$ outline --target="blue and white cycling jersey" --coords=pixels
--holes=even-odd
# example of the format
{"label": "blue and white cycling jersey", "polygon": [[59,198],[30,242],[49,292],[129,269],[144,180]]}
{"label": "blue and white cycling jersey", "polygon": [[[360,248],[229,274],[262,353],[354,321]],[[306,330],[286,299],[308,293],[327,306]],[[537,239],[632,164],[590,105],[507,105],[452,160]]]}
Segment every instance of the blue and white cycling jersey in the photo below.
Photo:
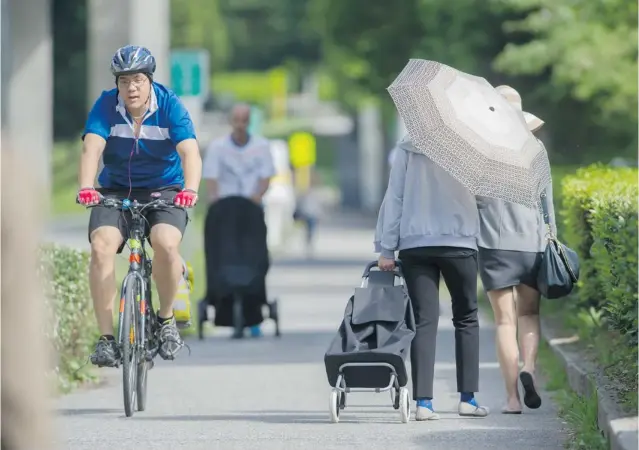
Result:
{"label": "blue and white cycling jersey", "polygon": [[170,90],[155,81],[152,85],[149,109],[143,120],[138,140],[134,139],[134,123],[116,89],[104,91],[93,107],[89,115],[82,138],[88,133],[98,134],[107,141],[103,154],[104,167],[98,178],[100,185],[106,188],[131,188],[158,189],[169,186],[184,186],[184,177],[180,157],[175,147],[183,140],[196,138],[194,127],[188,112],[178,97]]}

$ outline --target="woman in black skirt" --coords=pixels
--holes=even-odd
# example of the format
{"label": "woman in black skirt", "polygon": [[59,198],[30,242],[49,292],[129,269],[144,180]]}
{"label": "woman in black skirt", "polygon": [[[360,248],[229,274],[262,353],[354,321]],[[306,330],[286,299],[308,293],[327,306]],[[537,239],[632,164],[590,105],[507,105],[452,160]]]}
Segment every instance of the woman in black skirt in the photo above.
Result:
{"label": "woman in black skirt", "polygon": [[[497,352],[508,398],[502,412],[508,414],[521,414],[522,408],[518,387],[518,377],[522,384],[524,392],[524,405],[533,409],[541,407],[541,399],[536,389],[534,376],[540,336],[540,323],[539,316],[540,294],[537,288],[536,279],[546,242],[547,232],[541,213],[537,210],[496,199],[477,196],[477,202],[480,219],[480,237],[478,241],[479,272],[484,288],[487,292],[495,316]],[[521,110],[521,99],[517,91],[508,86],[500,86],[496,89],[514,106]],[[532,132],[539,130],[544,122],[529,113],[523,113]],[[554,207],[552,201],[552,183],[546,189],[553,233],[555,229]],[[521,350],[523,366],[519,371],[519,356]]]}

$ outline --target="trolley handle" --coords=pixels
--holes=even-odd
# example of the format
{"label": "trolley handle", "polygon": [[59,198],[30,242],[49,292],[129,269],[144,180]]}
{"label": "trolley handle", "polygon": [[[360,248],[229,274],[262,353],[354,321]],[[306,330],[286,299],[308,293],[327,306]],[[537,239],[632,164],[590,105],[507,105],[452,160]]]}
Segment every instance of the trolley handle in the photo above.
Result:
{"label": "trolley handle", "polygon": [[[372,268],[378,268],[378,262],[377,260],[369,262],[366,267],[362,276],[363,279],[368,278],[368,277]],[[396,277],[403,278],[402,262],[399,260],[395,260],[395,267],[393,271]]]}

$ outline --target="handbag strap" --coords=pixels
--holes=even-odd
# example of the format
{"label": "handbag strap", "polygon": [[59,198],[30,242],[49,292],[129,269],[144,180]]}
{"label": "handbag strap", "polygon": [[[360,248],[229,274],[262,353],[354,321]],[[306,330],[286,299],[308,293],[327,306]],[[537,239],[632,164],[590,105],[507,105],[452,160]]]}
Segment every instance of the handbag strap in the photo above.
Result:
{"label": "handbag strap", "polygon": [[572,267],[569,259],[562,245],[553,234],[552,229],[550,223],[550,218],[548,210],[547,197],[546,189],[540,195],[542,209],[544,221],[546,225],[550,241],[554,241],[559,255],[565,266],[573,283],[576,283],[578,279]]}
{"label": "handbag strap", "polygon": [[553,236],[551,225],[550,217],[548,209],[547,196],[547,192],[545,188],[540,195],[540,203],[541,203],[543,219],[546,226],[548,232],[550,236]]}

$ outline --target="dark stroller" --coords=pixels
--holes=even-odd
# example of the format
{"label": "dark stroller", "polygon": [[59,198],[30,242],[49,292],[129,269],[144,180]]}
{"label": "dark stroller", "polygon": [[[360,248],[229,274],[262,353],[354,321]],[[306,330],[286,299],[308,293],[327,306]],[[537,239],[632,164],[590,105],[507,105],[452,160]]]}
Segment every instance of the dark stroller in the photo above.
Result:
{"label": "dark stroller", "polygon": [[266,229],[263,210],[252,201],[243,197],[235,196],[221,199],[210,206],[205,222],[204,240],[206,267],[207,289],[205,297],[198,304],[198,337],[203,340],[203,323],[208,320],[207,311],[209,305],[214,307],[215,313],[213,322],[215,326],[234,328],[233,338],[243,338],[245,328],[261,324],[265,314],[276,323],[276,336],[280,336],[279,327],[277,301],[268,302],[266,290],[266,278],[270,265],[270,260],[267,246]]}
{"label": "dark stroller", "polygon": [[[406,358],[410,350],[410,345],[415,334],[415,323],[412,306],[404,284],[400,261],[394,272],[370,271],[378,262],[369,263],[364,272],[361,286],[348,301],[342,323],[324,358],[328,380],[332,388],[329,405],[331,422],[339,422],[339,412],[346,407],[346,395],[350,392],[377,392],[390,391],[394,408],[400,410],[402,423],[408,423],[410,415],[410,395],[407,387],[408,377],[406,366]],[[395,283],[398,278],[399,284]]]}

